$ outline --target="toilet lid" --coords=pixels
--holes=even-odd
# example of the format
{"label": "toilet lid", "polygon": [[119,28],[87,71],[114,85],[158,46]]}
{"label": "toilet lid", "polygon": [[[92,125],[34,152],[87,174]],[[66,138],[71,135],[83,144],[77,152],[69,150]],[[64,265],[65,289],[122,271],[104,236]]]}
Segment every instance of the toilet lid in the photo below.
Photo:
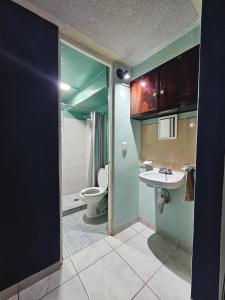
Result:
{"label": "toilet lid", "polygon": [[98,172],[98,183],[99,187],[105,188],[105,190],[108,186],[108,166],[106,166],[104,170],[104,168],[100,168]]}

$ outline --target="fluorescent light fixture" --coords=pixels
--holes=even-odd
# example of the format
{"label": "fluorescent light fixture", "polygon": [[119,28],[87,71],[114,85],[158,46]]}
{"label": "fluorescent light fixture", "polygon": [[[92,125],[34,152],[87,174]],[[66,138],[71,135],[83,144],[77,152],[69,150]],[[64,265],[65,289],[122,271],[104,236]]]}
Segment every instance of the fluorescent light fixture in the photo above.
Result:
{"label": "fluorescent light fixture", "polygon": [[142,79],[140,83],[141,87],[145,87],[146,85],[145,81],[143,80]]}
{"label": "fluorescent light fixture", "polygon": [[60,85],[61,90],[69,91],[71,88],[71,86],[69,84],[61,82]]}

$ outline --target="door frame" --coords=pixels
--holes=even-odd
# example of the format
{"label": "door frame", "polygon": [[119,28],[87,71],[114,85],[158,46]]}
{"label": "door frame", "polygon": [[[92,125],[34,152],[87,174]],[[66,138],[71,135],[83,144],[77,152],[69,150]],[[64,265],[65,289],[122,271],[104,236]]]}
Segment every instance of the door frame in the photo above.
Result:
{"label": "door frame", "polygon": [[[113,62],[108,61],[107,59],[101,58],[90,50],[85,48],[84,50],[82,46],[76,44],[76,42],[68,38],[63,35],[59,35],[59,44],[62,43],[89,57],[103,64],[109,68],[109,77],[108,100],[108,104],[109,126],[109,140],[108,149],[109,153],[108,162],[108,167],[109,165],[108,172],[108,228],[107,226],[108,235],[112,235],[112,213],[113,191],[113,146],[113,134],[114,128],[113,124],[114,110],[114,106],[112,94],[113,82]],[[60,255],[62,261],[63,259],[63,249],[62,220],[62,149],[61,126],[61,101],[60,96],[58,100],[59,114],[59,122],[58,126],[59,142],[59,176],[60,198]],[[59,48],[59,82],[61,79],[61,59],[60,61],[61,56],[60,47]]]}

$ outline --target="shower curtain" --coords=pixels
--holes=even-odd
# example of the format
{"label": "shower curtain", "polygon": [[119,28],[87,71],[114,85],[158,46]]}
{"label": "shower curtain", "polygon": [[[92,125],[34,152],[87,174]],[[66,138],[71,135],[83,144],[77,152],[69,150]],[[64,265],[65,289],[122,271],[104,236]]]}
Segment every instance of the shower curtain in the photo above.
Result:
{"label": "shower curtain", "polygon": [[104,168],[107,163],[107,130],[106,115],[105,113],[95,112],[91,112],[91,145],[90,154],[89,167],[88,172],[87,187],[93,187],[98,186],[97,181],[97,177],[98,171],[100,168]]}

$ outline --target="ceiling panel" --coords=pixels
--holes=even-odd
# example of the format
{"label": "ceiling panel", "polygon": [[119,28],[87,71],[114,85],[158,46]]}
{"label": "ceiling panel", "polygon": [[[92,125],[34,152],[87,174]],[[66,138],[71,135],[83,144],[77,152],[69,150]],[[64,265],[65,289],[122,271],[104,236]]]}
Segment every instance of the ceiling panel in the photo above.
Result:
{"label": "ceiling panel", "polygon": [[100,74],[105,71],[105,66],[91,58],[81,53],[73,48],[66,45],[67,44],[60,43],[61,57],[61,81],[70,85],[73,88],[69,91],[61,91],[61,101],[66,102],[82,90],[96,78]]}
{"label": "ceiling panel", "polygon": [[148,57],[155,51],[167,43],[173,40],[181,34],[187,31],[197,23],[199,19],[199,15],[193,5],[191,0],[90,0],[28,0],[38,7],[46,11],[61,21],[70,25],[109,50],[131,65],[136,65]]}

